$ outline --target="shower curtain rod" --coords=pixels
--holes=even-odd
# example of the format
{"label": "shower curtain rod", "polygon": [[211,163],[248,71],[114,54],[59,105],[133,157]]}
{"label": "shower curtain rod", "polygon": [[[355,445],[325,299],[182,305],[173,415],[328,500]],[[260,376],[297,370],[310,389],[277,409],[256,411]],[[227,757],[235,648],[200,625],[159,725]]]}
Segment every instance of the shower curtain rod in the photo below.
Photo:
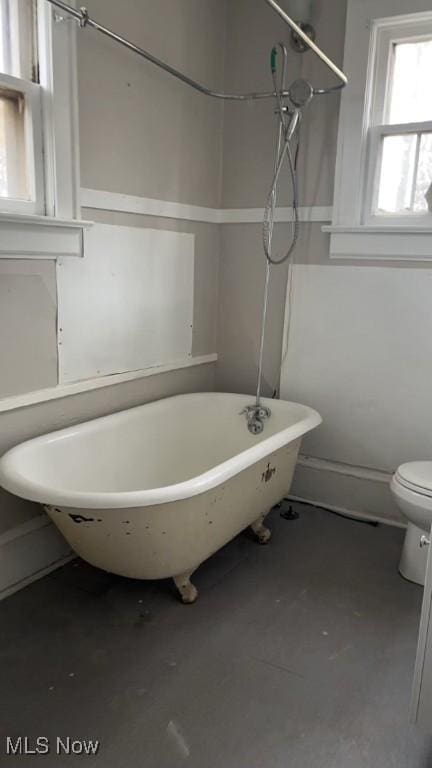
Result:
{"label": "shower curtain rod", "polygon": [[[76,20],[81,28],[89,27],[98,31],[157,66],[200,93],[218,99],[245,101],[269,98],[273,98],[277,95],[274,91],[266,92],[255,92],[243,94],[231,94],[216,92],[204,86],[153,55],[144,49],[99,23],[90,17],[86,8],[76,9],[61,0],[46,0],[52,5],[66,13]],[[314,89],[314,94],[323,94],[343,88],[348,82],[345,75],[280,7],[274,0],[265,0],[291,28],[330,69],[341,80],[341,84],[327,88]],[[282,91],[281,96],[288,96],[290,91]]]}

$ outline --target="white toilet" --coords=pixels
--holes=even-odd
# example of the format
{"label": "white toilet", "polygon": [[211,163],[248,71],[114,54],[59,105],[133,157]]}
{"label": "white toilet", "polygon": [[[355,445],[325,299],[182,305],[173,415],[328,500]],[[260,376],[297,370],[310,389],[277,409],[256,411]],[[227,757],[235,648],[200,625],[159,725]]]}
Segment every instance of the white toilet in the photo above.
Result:
{"label": "white toilet", "polygon": [[408,522],[399,568],[401,575],[411,581],[423,585],[425,581],[425,573],[432,522],[432,461],[403,463],[393,476],[390,487],[396,503],[398,507]]}

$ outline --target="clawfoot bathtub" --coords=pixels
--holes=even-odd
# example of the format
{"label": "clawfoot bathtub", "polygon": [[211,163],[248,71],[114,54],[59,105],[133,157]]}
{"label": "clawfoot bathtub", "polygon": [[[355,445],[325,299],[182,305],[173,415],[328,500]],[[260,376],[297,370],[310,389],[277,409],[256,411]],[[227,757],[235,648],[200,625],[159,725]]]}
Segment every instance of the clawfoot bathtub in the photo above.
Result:
{"label": "clawfoot bathtub", "polygon": [[200,564],[250,524],[261,544],[269,541],[270,531],[264,525],[265,514],[289,492],[302,435],[321,423],[320,415],[308,407],[284,401],[262,400],[273,412],[261,435],[250,435],[242,409],[253,399],[247,396],[217,393],[200,393],[173,397],[130,409],[30,440],[10,450],[0,461],[0,484],[7,490],[26,499],[40,502],[75,552],[94,566],[127,577],[142,579],[173,578],[184,603],[194,602],[198,593],[189,578]]}

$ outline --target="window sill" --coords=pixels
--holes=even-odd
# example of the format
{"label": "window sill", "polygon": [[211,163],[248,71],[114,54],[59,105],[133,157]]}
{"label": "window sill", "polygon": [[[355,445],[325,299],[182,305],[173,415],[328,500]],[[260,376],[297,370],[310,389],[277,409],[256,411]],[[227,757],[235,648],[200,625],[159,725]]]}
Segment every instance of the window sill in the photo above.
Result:
{"label": "window sill", "polygon": [[83,257],[83,231],[92,226],[92,222],[81,220],[69,220],[45,216],[18,214],[0,213],[0,259],[53,259],[70,256]]}
{"label": "window sill", "polygon": [[322,231],[330,234],[330,258],[338,259],[378,259],[400,261],[432,261],[432,228],[394,225],[386,226],[349,226],[331,225],[322,227]]}

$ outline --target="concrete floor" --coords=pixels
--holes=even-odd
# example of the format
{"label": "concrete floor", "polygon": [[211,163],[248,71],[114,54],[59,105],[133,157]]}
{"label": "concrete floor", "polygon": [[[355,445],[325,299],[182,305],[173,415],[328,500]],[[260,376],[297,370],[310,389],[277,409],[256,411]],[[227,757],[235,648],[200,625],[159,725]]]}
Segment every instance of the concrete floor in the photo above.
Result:
{"label": "concrete floor", "polygon": [[[0,764],[7,766],[92,766],[99,768],[420,768],[432,767],[432,739],[409,724],[409,705],[422,589],[401,579],[396,570],[404,531],[395,528],[363,526],[315,509],[302,508],[300,520],[289,522],[272,513],[273,540],[268,547],[259,547],[244,533],[200,568],[195,580],[201,595],[195,606],[183,606],[175,600],[170,582],[139,583],[107,575],[81,563],[72,563],[0,604]],[[102,744],[96,757],[54,755],[5,758],[5,736],[35,736],[65,737],[99,739]]]}

